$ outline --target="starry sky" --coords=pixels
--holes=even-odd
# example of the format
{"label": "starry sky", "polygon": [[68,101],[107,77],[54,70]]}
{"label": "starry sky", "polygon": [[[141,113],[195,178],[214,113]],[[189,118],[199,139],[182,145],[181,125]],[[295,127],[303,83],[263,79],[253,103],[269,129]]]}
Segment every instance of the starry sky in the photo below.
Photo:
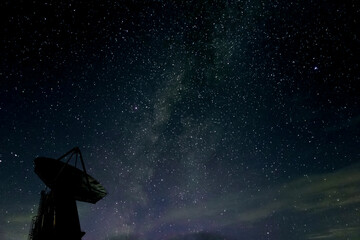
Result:
{"label": "starry sky", "polygon": [[360,147],[359,23],[360,6],[357,0],[341,1],[309,0],[298,1],[264,0],[222,0],[72,1],[25,1],[1,1],[0,123],[0,240],[27,240],[32,216],[36,215],[40,193],[45,186],[33,171],[33,159],[38,156],[57,158],[75,146],[80,147],[89,173],[102,183],[109,193],[96,205],[78,202],[82,230],[86,232],[83,240],[203,240],[207,239],[248,240],[360,239]]}

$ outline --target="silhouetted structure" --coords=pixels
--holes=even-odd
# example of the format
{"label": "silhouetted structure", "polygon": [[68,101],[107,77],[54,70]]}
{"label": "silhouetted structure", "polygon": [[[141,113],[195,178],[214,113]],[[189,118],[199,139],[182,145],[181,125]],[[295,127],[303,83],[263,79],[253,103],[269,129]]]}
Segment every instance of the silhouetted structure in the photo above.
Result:
{"label": "silhouetted structure", "polygon": [[[49,191],[42,191],[37,216],[33,218],[29,236],[29,240],[80,240],[85,233],[81,231],[77,208],[76,204],[76,200],[92,203],[95,203],[104,197],[107,193],[103,186],[86,172],[85,165],[79,148],[75,147],[58,159],[54,159],[41,157],[35,159],[35,172],[40,178],[51,190]],[[75,166],[69,165],[69,162],[75,154]],[[79,158],[81,162],[82,170],[75,167]],[[62,162],[66,157],[68,157],[67,162]]]}

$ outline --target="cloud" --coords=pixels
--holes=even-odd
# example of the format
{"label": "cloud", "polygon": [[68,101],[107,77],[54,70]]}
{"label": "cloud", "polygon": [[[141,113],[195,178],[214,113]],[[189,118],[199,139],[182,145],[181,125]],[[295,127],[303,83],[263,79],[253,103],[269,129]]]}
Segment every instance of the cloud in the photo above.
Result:
{"label": "cloud", "polygon": [[231,238],[229,238],[216,233],[198,232],[200,233],[193,233],[184,235],[180,235],[172,238],[169,239],[171,240],[226,240]]}
{"label": "cloud", "polygon": [[327,240],[334,239],[359,239],[360,237],[360,227],[348,227],[344,228],[340,228],[330,229],[324,232],[313,234],[309,234],[307,238],[308,239],[315,240],[320,239],[329,239]]}
{"label": "cloud", "polygon": [[320,174],[305,176],[290,182],[271,187],[265,191],[236,193],[223,196],[217,199],[202,203],[201,206],[191,206],[169,212],[162,220],[166,222],[180,222],[189,219],[197,220],[204,219],[211,219],[220,226],[225,226],[238,223],[251,224],[260,221],[277,213],[285,211],[302,212],[309,214],[318,214],[327,211],[360,203],[360,164],[356,164],[332,173]]}
{"label": "cloud", "polygon": [[0,220],[0,238],[3,239],[12,240],[27,239],[27,237],[29,233],[31,220],[33,216],[34,215],[28,214],[14,213],[16,214],[8,215],[10,216],[5,216],[5,220]]}
{"label": "cloud", "polygon": [[109,239],[110,240],[138,240],[139,238],[138,236],[131,234],[123,234],[115,236],[114,236]]}

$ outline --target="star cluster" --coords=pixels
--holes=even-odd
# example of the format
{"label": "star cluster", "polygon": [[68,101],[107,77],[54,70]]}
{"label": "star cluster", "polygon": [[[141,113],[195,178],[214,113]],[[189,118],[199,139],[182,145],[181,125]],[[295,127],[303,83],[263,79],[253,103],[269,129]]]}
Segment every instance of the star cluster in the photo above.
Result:
{"label": "star cluster", "polygon": [[78,202],[81,225],[86,234],[83,240],[161,239],[355,239],[360,237],[360,204],[359,125],[360,121],[359,68],[359,4],[355,1],[243,1],[227,0],[185,1],[7,1],[0,4],[4,12],[1,25],[0,110],[0,239],[26,239],[30,228],[31,217],[36,215],[39,193],[45,186],[33,171],[33,159],[38,156],[57,158],[75,146],[79,146],[83,154],[88,172],[102,183],[109,195],[95,205]]}

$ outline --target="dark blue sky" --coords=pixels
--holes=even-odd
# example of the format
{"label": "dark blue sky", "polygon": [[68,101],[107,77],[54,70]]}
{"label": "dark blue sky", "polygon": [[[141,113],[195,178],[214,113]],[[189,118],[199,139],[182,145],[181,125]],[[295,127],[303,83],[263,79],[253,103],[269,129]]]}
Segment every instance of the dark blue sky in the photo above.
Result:
{"label": "dark blue sky", "polygon": [[359,103],[359,26],[356,16],[360,13],[357,1],[217,1],[100,1],[51,1],[31,2],[13,1],[1,3],[1,8],[5,10],[1,23],[0,120],[0,239],[26,239],[32,216],[36,215],[40,191],[45,187],[33,171],[33,159],[38,156],[57,158],[74,146],[80,147],[90,174],[99,180],[110,193],[96,205],[79,203],[81,225],[86,234],[83,240],[106,239],[352,239],[360,238],[359,139],[360,108]]}

